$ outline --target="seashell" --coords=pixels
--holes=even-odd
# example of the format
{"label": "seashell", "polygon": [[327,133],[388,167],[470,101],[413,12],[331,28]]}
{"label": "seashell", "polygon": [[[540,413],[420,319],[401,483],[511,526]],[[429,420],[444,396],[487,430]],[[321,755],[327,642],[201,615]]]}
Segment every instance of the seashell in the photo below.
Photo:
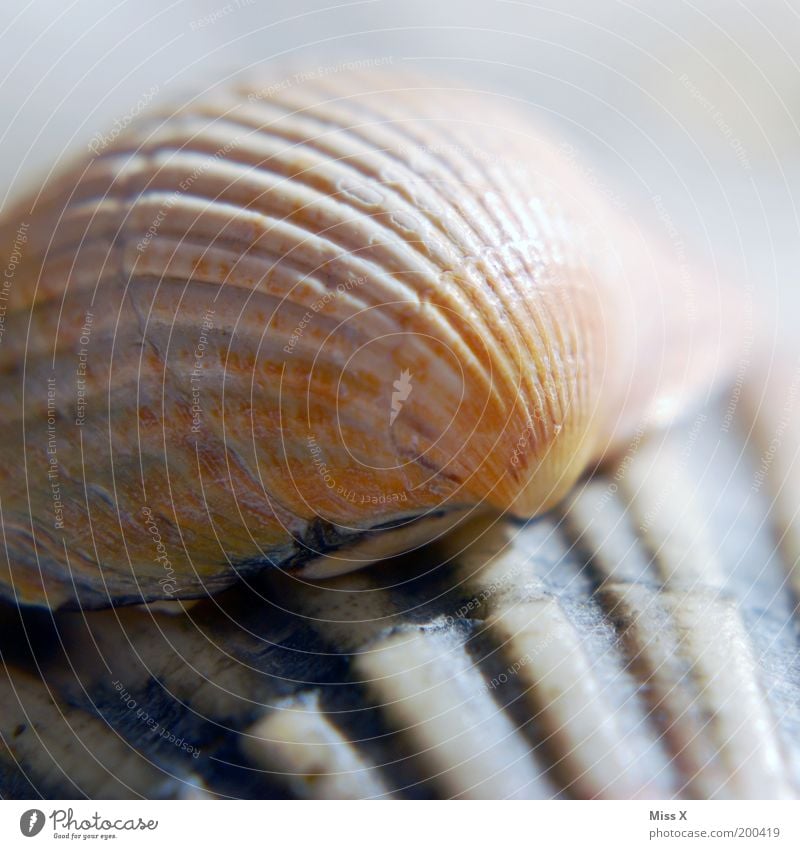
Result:
{"label": "seashell", "polygon": [[50,182],[3,218],[0,239],[16,260],[8,283],[0,355],[0,398],[8,415],[0,455],[4,536],[9,560],[0,567],[0,591],[10,599],[56,608],[203,596],[270,565],[316,577],[334,575],[439,536],[458,522],[481,513],[531,517],[559,503],[582,472],[621,446],[639,427],[667,421],[725,372],[733,337],[725,296],[691,280],[598,192],[516,103],[403,74],[338,75],[286,87],[239,85],[200,96],[172,112],[152,113],[100,152]]}
{"label": "seashell", "polygon": [[[6,798],[95,796],[299,798],[797,798],[800,792],[800,690],[796,596],[788,579],[798,571],[790,549],[778,551],[790,527],[770,524],[772,498],[798,484],[797,465],[771,469],[761,498],[753,497],[763,449],[740,438],[751,426],[738,414],[736,428],[723,430],[724,409],[706,408],[684,427],[644,438],[618,462],[582,484],[553,512],[529,523],[484,519],[463,525],[438,543],[377,567],[310,584],[293,573],[270,570],[211,599],[98,611],[45,611],[0,605],[0,647],[5,663],[0,685],[0,793]],[[762,401],[756,429],[770,441],[784,417],[785,385]],[[796,407],[785,431],[797,424]]]}

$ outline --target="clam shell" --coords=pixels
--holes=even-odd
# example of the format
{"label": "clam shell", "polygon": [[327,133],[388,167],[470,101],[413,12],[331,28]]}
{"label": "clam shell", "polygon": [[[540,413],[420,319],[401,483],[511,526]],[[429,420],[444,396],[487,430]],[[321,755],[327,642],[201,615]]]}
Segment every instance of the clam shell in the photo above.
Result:
{"label": "clam shell", "polygon": [[0,592],[15,600],[57,608],[206,595],[269,564],[329,575],[418,544],[473,513],[493,511],[529,517],[557,503],[588,465],[628,438],[642,422],[664,421],[721,372],[736,333],[714,288],[689,279],[594,190],[579,167],[562,155],[518,102],[414,77],[341,75],[276,91],[264,84],[243,84],[197,97],[175,111],[149,114],[95,157],[79,163],[4,216],[0,240],[19,253],[0,346],[0,400],[9,416],[0,450],[4,539],[10,562],[0,565]]}
{"label": "clam shell", "polygon": [[[797,483],[797,469],[784,462],[762,477],[763,452],[757,440],[742,444],[752,425],[743,418],[729,430],[723,410],[703,410],[682,429],[640,440],[616,465],[576,487],[562,508],[529,523],[483,521],[464,526],[440,544],[365,570],[313,585],[294,574],[273,572],[207,600],[83,613],[4,610],[0,643],[10,680],[2,682],[0,789],[4,797],[63,795],[348,798],[796,798],[800,787],[800,679],[798,675],[797,564],[778,544],[796,534],[797,524],[785,525],[773,502]],[[768,446],[781,420],[770,416],[791,397],[754,398],[761,415],[752,432]]]}

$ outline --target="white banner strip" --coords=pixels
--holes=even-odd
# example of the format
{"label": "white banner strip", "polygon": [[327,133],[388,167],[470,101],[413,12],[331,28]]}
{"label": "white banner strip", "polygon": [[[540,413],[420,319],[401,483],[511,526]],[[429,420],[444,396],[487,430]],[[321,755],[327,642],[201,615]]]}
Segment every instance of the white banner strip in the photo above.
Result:
{"label": "white banner strip", "polygon": [[441,845],[498,847],[519,845],[549,847],[574,844],[594,849],[654,846],[775,847],[800,847],[800,807],[797,802],[581,802],[559,801],[537,802],[317,802],[233,801],[43,802],[7,801],[0,803],[0,846],[32,846],[53,841],[96,841],[137,847],[216,846],[225,849],[254,846],[275,847],[295,846],[409,848]]}

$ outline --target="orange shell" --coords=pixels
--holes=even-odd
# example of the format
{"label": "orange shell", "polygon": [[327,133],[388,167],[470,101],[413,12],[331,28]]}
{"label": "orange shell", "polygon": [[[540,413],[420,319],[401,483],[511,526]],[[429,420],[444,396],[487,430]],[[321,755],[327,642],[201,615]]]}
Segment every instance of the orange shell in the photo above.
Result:
{"label": "orange shell", "polygon": [[652,422],[709,386],[726,361],[726,328],[706,286],[691,292],[677,270],[563,158],[516,102],[410,76],[341,74],[280,88],[242,85],[198,98],[172,113],[150,114],[99,154],[80,163],[8,214],[0,225],[5,254],[20,248],[4,306],[0,359],[0,397],[8,416],[0,452],[2,515],[9,562],[0,567],[0,591],[24,603],[91,605],[201,595],[265,564],[301,568],[325,555],[328,569],[344,569],[427,536],[419,517],[434,517],[433,533],[476,510],[510,511],[527,518],[558,502],[585,468],[644,422]]}

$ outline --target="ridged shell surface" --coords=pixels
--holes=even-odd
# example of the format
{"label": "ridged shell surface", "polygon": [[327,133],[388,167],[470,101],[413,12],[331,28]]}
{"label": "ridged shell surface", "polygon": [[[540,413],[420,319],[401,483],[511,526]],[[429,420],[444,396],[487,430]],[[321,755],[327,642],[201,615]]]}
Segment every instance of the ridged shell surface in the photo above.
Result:
{"label": "ridged shell surface", "polygon": [[686,277],[592,189],[582,170],[561,155],[519,102],[410,76],[341,75],[276,90],[268,81],[206,93],[172,112],[150,114],[106,148],[51,182],[4,217],[0,238],[21,255],[8,294],[0,356],[0,398],[8,417],[0,452],[4,536],[10,561],[0,567],[0,587],[9,598],[56,607],[202,595],[268,563],[299,568],[327,555],[330,572],[374,559],[391,529],[398,548],[412,546],[421,516],[434,522],[422,536],[436,534],[454,520],[482,510],[530,516],[558,502],[585,467],[642,425],[667,417],[723,370],[731,331],[711,287]]}

